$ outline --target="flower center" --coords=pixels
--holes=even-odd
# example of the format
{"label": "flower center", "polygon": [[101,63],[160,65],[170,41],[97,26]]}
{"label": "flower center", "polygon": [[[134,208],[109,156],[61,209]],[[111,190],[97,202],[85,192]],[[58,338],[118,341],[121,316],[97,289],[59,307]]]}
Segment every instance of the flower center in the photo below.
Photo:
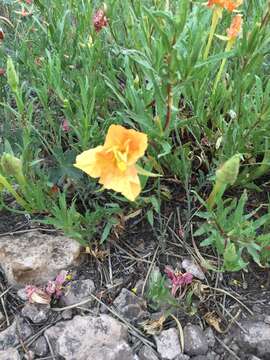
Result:
{"label": "flower center", "polygon": [[106,151],[108,152],[112,152],[116,161],[116,164],[118,168],[121,172],[125,172],[127,170],[128,164],[128,150],[127,148],[124,152],[120,150],[118,146],[113,146]]}
{"label": "flower center", "polygon": [[123,153],[121,151],[117,150],[115,150],[114,153],[116,161],[117,166],[118,168],[121,172],[125,172],[127,169],[127,152]]}

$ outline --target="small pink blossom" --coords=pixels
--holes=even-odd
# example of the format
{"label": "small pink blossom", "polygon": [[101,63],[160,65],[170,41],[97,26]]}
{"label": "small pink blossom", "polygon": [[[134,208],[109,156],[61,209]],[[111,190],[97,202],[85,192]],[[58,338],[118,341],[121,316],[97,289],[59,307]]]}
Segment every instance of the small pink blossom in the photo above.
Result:
{"label": "small pink blossom", "polygon": [[68,123],[67,119],[64,119],[61,125],[62,130],[65,132],[69,132],[70,130],[69,121]]}
{"label": "small pink blossom", "polygon": [[176,271],[174,271],[171,267],[167,266],[166,266],[164,271],[167,275],[171,282],[172,286],[172,294],[174,297],[179,289],[181,293],[181,289],[192,283],[193,277],[194,276],[190,273],[183,273]]}
{"label": "small pink blossom", "polygon": [[49,294],[45,291],[37,287],[31,285],[27,285],[25,289],[27,297],[30,303],[49,304],[51,301],[51,295]]}
{"label": "small pink blossom", "polygon": [[27,285],[25,288],[26,295],[30,303],[49,304],[50,304],[51,301],[53,297],[57,299],[60,298],[63,293],[64,286],[66,281],[67,281],[67,274],[69,274],[65,271],[61,271],[56,277],[54,281],[48,281],[46,287],[41,288],[31,285]]}
{"label": "small pink blossom", "polygon": [[48,281],[48,283],[46,287],[46,292],[51,295],[53,295],[57,298],[60,298],[62,294],[63,286],[66,280],[67,273],[66,271],[62,271],[56,278],[54,281]]}
{"label": "small pink blossom", "polygon": [[95,31],[98,32],[108,25],[108,21],[106,16],[104,10],[100,9],[99,10],[98,9],[94,15],[93,19],[93,23],[95,28]]}

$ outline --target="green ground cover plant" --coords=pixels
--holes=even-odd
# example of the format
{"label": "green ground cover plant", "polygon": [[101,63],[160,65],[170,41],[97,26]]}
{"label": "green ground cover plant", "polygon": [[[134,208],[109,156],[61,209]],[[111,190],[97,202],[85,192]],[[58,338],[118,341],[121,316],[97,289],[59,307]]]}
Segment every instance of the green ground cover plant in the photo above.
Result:
{"label": "green ground cover plant", "polygon": [[[185,193],[183,212],[184,225],[183,236],[186,241],[190,240],[194,226],[199,251],[206,246],[219,258],[217,265],[209,267],[221,271],[235,271],[246,267],[252,258],[260,266],[268,266],[270,253],[269,200],[266,196],[260,200],[269,185],[270,159],[269,133],[270,125],[270,3],[266,0],[233,1],[147,0],[110,0],[104,2],[85,0],[2,0],[0,6],[0,153],[1,157],[0,170],[1,208],[30,214],[34,220],[55,226],[88,248],[95,240],[103,244],[125,219],[140,210],[156,233],[164,234],[164,221],[160,218],[165,204],[170,203],[177,191]],[[250,209],[248,199],[257,199],[255,209]],[[235,161],[237,166],[225,167],[231,161]]]}

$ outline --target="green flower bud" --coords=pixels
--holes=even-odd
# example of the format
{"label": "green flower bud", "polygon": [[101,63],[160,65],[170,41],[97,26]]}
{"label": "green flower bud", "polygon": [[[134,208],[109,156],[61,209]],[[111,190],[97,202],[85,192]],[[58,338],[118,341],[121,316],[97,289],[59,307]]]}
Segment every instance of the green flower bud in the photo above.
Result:
{"label": "green flower bud", "polygon": [[17,92],[18,90],[19,82],[19,78],[16,72],[12,59],[9,57],[8,56],[7,65],[7,80],[10,87],[13,92]]}
{"label": "green flower bud", "polygon": [[22,161],[11,154],[7,153],[4,153],[1,158],[1,162],[0,162],[2,170],[6,176],[14,176],[20,185],[23,186],[25,185],[25,178],[23,174],[22,165]]}
{"label": "green flower bud", "polygon": [[238,177],[241,154],[236,154],[226,161],[216,172],[216,182],[233,185]]}

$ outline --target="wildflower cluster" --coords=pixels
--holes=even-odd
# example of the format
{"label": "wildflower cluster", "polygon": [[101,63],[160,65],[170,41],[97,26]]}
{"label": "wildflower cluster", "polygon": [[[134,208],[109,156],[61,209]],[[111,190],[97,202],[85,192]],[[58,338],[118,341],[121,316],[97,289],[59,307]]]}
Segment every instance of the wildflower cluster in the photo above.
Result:
{"label": "wildflower cluster", "polygon": [[66,271],[62,271],[55,279],[54,281],[48,281],[47,285],[41,288],[31,285],[27,285],[25,289],[26,294],[28,299],[30,303],[48,304],[52,301],[53,297],[55,299],[59,299],[62,295],[66,285],[69,279],[69,275]]}
{"label": "wildflower cluster", "polygon": [[172,295],[175,296],[176,296],[177,292],[180,291],[180,294],[178,295],[181,295],[183,289],[185,289],[187,285],[191,284],[193,280],[193,275],[190,273],[182,273],[178,271],[174,271],[171,267],[167,266],[166,266],[164,271],[167,275],[171,282],[172,288]]}

